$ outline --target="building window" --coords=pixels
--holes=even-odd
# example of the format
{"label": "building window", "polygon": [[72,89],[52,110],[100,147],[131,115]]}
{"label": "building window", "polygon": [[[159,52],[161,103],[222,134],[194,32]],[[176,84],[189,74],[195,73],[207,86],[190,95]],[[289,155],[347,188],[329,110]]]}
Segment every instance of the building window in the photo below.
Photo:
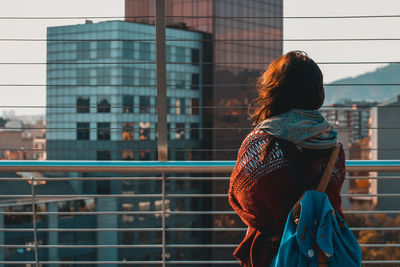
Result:
{"label": "building window", "polygon": [[139,45],[139,59],[142,60],[150,60],[151,58],[151,44],[146,42],[140,42]]}
{"label": "building window", "polygon": [[194,90],[198,90],[199,88],[199,75],[196,73],[192,73],[191,76],[191,89]]}
{"label": "building window", "polygon": [[139,139],[142,140],[149,140],[150,138],[150,122],[139,122]]}
{"label": "building window", "polygon": [[191,49],[191,61],[193,65],[198,65],[200,60],[200,53],[199,49]]}
{"label": "building window", "polygon": [[175,78],[176,82],[175,80],[176,89],[185,89],[185,73],[179,72],[177,72],[176,75],[176,80]]}
{"label": "building window", "polygon": [[97,112],[100,113],[110,113],[111,106],[109,102],[110,101],[105,98],[100,98],[100,100],[97,104]]}
{"label": "building window", "polygon": [[132,41],[123,41],[123,58],[130,59],[134,59],[134,42]]}
{"label": "building window", "polygon": [[132,150],[123,150],[122,153],[122,159],[125,160],[133,160],[134,158],[134,151]]}
{"label": "building window", "polygon": [[97,57],[100,58],[110,58],[111,56],[111,41],[97,41]]}
{"label": "building window", "polygon": [[77,42],[77,59],[89,59],[90,57],[90,41],[81,41]]}
{"label": "building window", "polygon": [[100,85],[107,86],[111,85],[111,68],[107,67],[102,67],[97,69],[97,85]]}
{"label": "building window", "polygon": [[124,124],[123,122],[123,126],[122,139],[124,141],[129,141],[133,140],[134,129],[133,128],[133,123],[131,122],[125,122]]}
{"label": "building window", "polygon": [[175,139],[185,139],[185,124],[183,123],[176,123],[175,134]]}
{"label": "building window", "polygon": [[178,100],[177,98],[175,102],[176,114],[180,115],[181,114],[185,114],[185,99],[183,98],[179,98]]}
{"label": "building window", "polygon": [[191,123],[190,126],[190,139],[195,140],[199,139],[199,124],[197,123]]}
{"label": "building window", "polygon": [[129,95],[123,95],[122,99],[123,105],[123,113],[133,113],[133,106],[134,104],[133,100],[133,96]]}
{"label": "building window", "polygon": [[139,69],[139,85],[143,86],[146,85],[151,85],[155,83],[151,82],[151,74],[150,70],[146,69]]}
{"label": "building window", "polygon": [[150,113],[150,96],[140,96],[139,101],[139,113]]}
{"label": "building window", "polygon": [[122,84],[124,85],[133,86],[134,84],[134,73],[133,69],[129,68],[123,68],[122,71]]}
{"label": "building window", "polygon": [[90,123],[77,123],[76,129],[77,133],[77,140],[89,140],[90,138]]}
{"label": "building window", "polygon": [[78,97],[76,101],[76,105],[77,107],[76,112],[79,113],[89,113],[90,111],[90,98],[88,97]]}
{"label": "building window", "polygon": [[199,113],[199,99],[195,98],[193,98],[191,99],[190,108],[190,114],[194,115],[198,115]]}
{"label": "building window", "polygon": [[83,86],[88,85],[90,85],[90,69],[77,69],[77,85]]}
{"label": "building window", "polygon": [[172,62],[173,58],[172,60],[172,47],[168,45],[166,47],[166,57],[167,63],[168,63]]}
{"label": "building window", "polygon": [[182,63],[186,62],[186,48],[184,47],[176,47],[176,61]]}
{"label": "building window", "polygon": [[140,150],[139,153],[139,160],[151,160],[151,155],[150,150]]}
{"label": "building window", "polygon": [[97,151],[97,160],[111,160],[111,152],[109,151],[100,150],[102,151]]}
{"label": "building window", "polygon": [[110,140],[110,123],[97,123],[97,140]]}
{"label": "building window", "polygon": [[167,98],[167,113],[169,114],[173,114],[174,112],[174,108],[172,104],[173,102],[172,98],[168,97]]}

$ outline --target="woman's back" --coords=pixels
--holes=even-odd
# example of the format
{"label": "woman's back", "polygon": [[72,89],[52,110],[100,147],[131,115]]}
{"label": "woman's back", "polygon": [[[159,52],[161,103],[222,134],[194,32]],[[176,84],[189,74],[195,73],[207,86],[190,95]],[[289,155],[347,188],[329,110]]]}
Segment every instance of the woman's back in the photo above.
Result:
{"label": "woman's back", "polygon": [[[253,255],[253,261],[268,262],[272,256],[272,251],[265,239],[272,236],[281,235],[289,212],[304,191],[298,182],[294,173],[296,171],[311,184],[317,185],[331,154],[332,149],[310,149],[300,148],[291,143],[284,149],[282,147],[283,143],[265,131],[256,129],[251,132],[243,142],[239,151],[236,165],[232,174],[229,192],[229,202],[244,222],[250,227],[247,236],[239,246],[234,255],[240,259],[247,266],[263,266],[258,264],[247,264]],[[345,177],[344,154],[342,147],[340,152],[327,189],[327,193],[333,207],[342,215],[341,206],[340,190]],[[268,142],[272,142],[265,153],[264,159],[260,160],[264,147]],[[288,157],[289,152],[292,156]],[[298,165],[294,167],[289,165]]]}

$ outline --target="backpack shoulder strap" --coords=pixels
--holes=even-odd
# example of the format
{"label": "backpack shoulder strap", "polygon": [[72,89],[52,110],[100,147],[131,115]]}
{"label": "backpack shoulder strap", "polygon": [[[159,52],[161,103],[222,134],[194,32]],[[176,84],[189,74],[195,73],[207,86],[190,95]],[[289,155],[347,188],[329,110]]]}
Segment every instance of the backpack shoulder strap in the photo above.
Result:
{"label": "backpack shoulder strap", "polygon": [[319,184],[317,188],[317,191],[321,192],[325,192],[329,183],[329,181],[338,156],[340,146],[341,145],[337,144],[332,152],[331,156],[326,167],[324,171],[321,179]]}

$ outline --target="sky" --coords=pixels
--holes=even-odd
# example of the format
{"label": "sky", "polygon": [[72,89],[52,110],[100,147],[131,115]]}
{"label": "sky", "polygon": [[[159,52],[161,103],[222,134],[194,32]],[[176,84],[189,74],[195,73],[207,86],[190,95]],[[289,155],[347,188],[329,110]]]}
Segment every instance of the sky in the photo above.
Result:
{"label": "sky", "polygon": [[[400,18],[335,19],[289,19],[284,19],[284,39],[331,38],[400,38]],[[9,17],[69,17],[124,16],[124,0],[0,0],[0,18]],[[304,50],[317,62],[392,61],[400,61],[399,41],[323,42],[296,42],[286,41],[284,45],[284,52],[292,50]],[[400,0],[338,0],[332,1],[310,0],[284,0],[284,17],[303,16],[331,16],[366,15],[400,15]],[[46,27],[51,26],[84,23],[83,19],[31,20],[20,20],[0,19],[0,30],[2,39],[13,38],[21,38],[46,39]],[[0,63],[11,62],[46,62],[46,42],[10,42],[0,41]],[[1,86],[2,93],[0,99],[0,117],[6,106],[46,106],[46,92],[44,86],[33,87]],[[45,65],[0,65],[0,85],[30,84],[45,85],[46,77],[46,70]],[[347,64],[333,65],[326,65],[320,64],[326,84],[341,78],[354,76],[371,71],[383,65],[375,64],[351,65]],[[45,113],[45,108],[14,108],[17,115]]]}

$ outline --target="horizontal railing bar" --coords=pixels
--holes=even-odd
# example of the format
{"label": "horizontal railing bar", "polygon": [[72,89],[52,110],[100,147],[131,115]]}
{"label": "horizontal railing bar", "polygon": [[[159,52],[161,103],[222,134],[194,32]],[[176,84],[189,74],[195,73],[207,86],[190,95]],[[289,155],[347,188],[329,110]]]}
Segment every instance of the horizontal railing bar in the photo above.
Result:
{"label": "horizontal railing bar", "polygon": [[[38,248],[43,248],[41,249],[48,248],[160,248],[163,246],[160,244],[154,244],[150,245],[146,244],[136,245],[38,245]],[[238,244],[166,244],[166,248],[236,248]],[[360,244],[360,247],[400,247],[400,244]],[[0,248],[33,248],[35,245],[16,245],[0,245]]]}
{"label": "horizontal railing bar", "polygon": [[[151,264],[162,264],[162,261],[40,261],[39,264],[69,264],[73,265],[77,264],[81,265],[92,264],[116,264],[120,265],[131,264],[144,264],[142,265]],[[226,260],[222,260],[218,261],[214,260],[208,261],[166,261],[165,264],[177,264],[175,265],[184,264],[197,264],[195,265],[202,264],[238,264],[238,261]],[[395,264],[400,263],[400,260],[383,260],[379,261],[362,261],[361,264]],[[35,261],[0,261],[0,264],[35,264]]]}
{"label": "horizontal railing bar", "polygon": [[[35,195],[36,198],[155,198],[162,197],[162,194],[88,194],[74,195]],[[191,198],[212,197],[228,197],[228,194],[166,194],[165,197],[168,198]],[[352,194],[341,194],[342,197],[400,197],[400,193],[393,193],[371,194],[361,194],[356,193]],[[10,198],[28,198],[32,195],[0,195],[0,199],[5,198],[9,199]]]}
{"label": "horizontal railing bar", "polygon": [[[67,215],[65,216],[71,215],[76,216],[80,215],[84,216],[89,215],[153,215],[162,214],[162,211],[93,211],[91,212],[36,212],[37,215]],[[233,215],[237,214],[233,211],[166,211],[166,214],[175,215],[217,215],[222,214]],[[391,210],[389,211],[343,211],[344,214],[400,214],[400,210],[396,211]],[[33,212],[23,212],[5,211],[1,211],[0,215],[15,215],[20,216],[29,215],[33,215]]]}
{"label": "horizontal railing bar", "polygon": [[[140,180],[138,181],[143,181],[150,180],[148,181],[160,180],[163,178],[159,177],[75,177],[67,178],[69,177],[57,178],[56,178],[35,177],[35,181],[76,181],[74,180],[83,181],[94,181],[99,180],[114,181],[112,180],[121,181],[128,181],[130,180],[135,181]],[[170,180],[228,180],[231,178],[229,177],[165,177],[165,179]],[[0,178],[0,181],[19,181],[26,182],[27,178],[16,177],[14,178]]]}
{"label": "horizontal railing bar", "polygon": [[[38,228],[36,232],[144,232],[149,231],[154,232],[163,230],[162,228]],[[212,232],[216,231],[220,232],[227,231],[247,231],[247,228],[166,228],[165,230],[171,232]],[[400,227],[350,227],[350,231],[400,231]],[[0,232],[31,232],[35,229],[29,228],[0,228]]]}
{"label": "horizontal railing bar", "polygon": [[[154,161],[35,161],[33,160],[19,161],[4,160],[0,162],[0,171],[21,171],[63,172],[67,171],[74,172],[141,172],[162,173],[187,172],[196,173],[231,172],[236,162],[234,161],[168,161],[164,162]],[[400,171],[400,160],[348,160],[346,163],[346,170],[350,172],[353,171],[384,171],[391,172]]]}
{"label": "horizontal railing bar", "polygon": [[[55,178],[35,177],[35,181],[76,181],[74,180],[83,181],[104,181],[102,180],[109,181],[147,181],[162,180],[162,177],[69,177]],[[165,177],[166,180],[189,180],[187,181],[194,180],[230,180],[230,177]],[[356,180],[357,179],[363,179],[396,180],[400,180],[400,176],[380,176],[362,177],[346,176],[346,179]],[[0,181],[17,181],[26,182],[27,180],[26,178],[16,177],[14,178],[0,178]]]}
{"label": "horizontal railing bar", "polygon": [[[74,195],[70,194],[72,195],[35,195],[36,198],[157,198],[162,196],[162,194],[108,194],[97,194],[89,195],[91,194]],[[31,195],[0,195],[0,198],[26,198],[31,197]]]}
{"label": "horizontal railing bar", "polygon": [[[36,212],[36,215],[75,215],[73,216],[80,215],[151,215],[162,214],[162,212],[160,211],[94,211],[90,212]],[[0,212],[1,215],[33,215],[33,212],[10,212],[4,211],[6,212]]]}
{"label": "horizontal railing bar", "polygon": [[[119,264],[117,265],[124,264],[140,264],[144,265],[151,264],[162,264],[162,261],[69,261],[65,260],[67,261],[39,261],[40,264],[61,264],[59,265],[66,264],[77,264],[81,265],[92,264]],[[33,261],[0,261],[0,264],[21,264],[19,265],[26,264],[35,264],[35,262]]]}

